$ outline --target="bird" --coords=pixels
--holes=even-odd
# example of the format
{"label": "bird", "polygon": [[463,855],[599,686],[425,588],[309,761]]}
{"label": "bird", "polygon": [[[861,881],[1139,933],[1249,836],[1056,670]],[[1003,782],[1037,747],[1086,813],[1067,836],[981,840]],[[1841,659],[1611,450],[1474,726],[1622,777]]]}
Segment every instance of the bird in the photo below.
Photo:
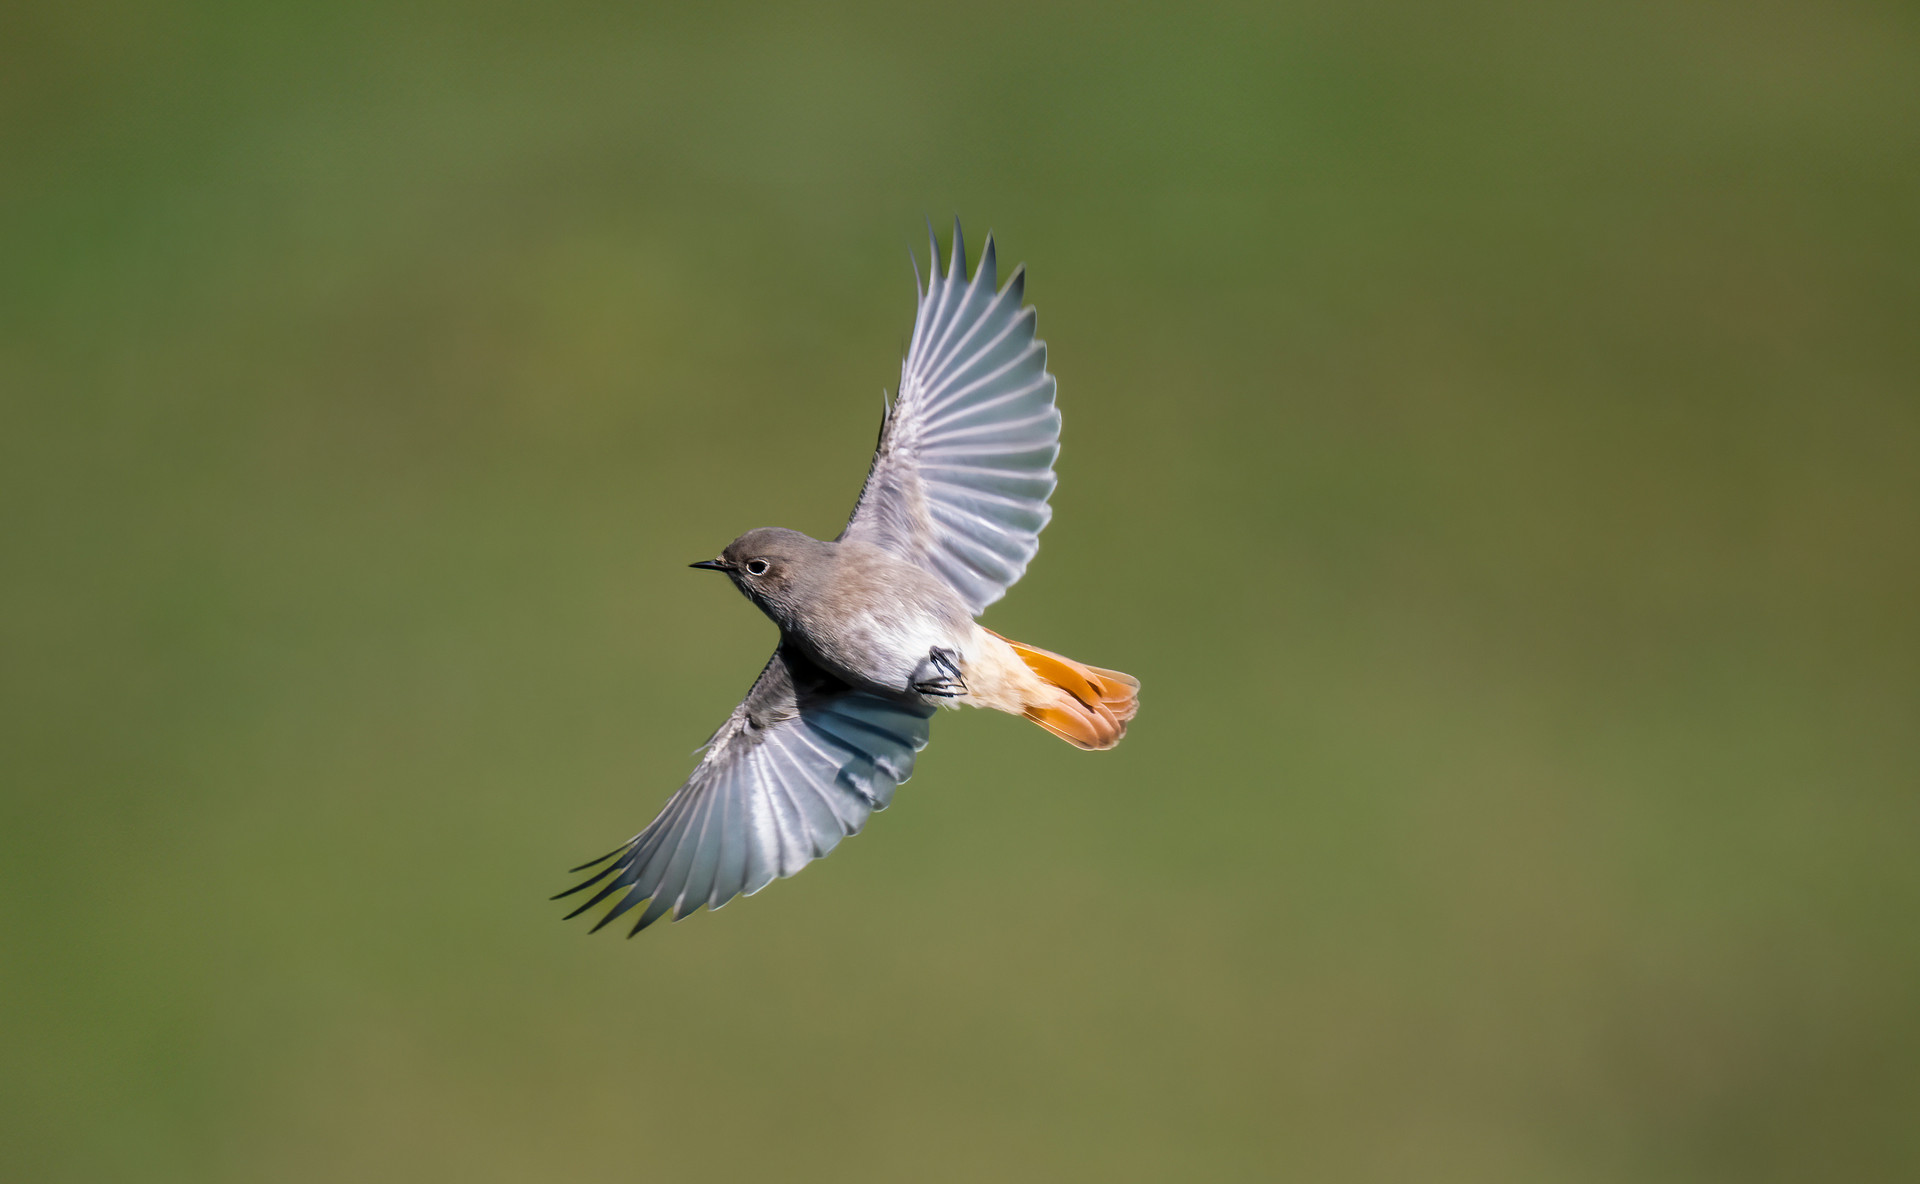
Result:
{"label": "bird", "polygon": [[553,899],[596,889],[567,919],[612,900],[594,933],[644,903],[629,938],[670,913],[676,922],[704,906],[711,911],[797,871],[861,830],[872,813],[887,807],[928,740],[930,720],[940,707],[976,706],[1019,715],[1083,750],[1107,750],[1119,743],[1138,707],[1139,680],[1001,636],[975,620],[1023,576],[1051,514],[1061,419],[1034,308],[1024,305],[1025,265],[996,287],[996,251],[990,234],[970,279],[962,230],[956,217],[946,271],[930,224],[928,276],[913,258],[916,314],[894,399],[885,401],[876,452],[850,518],[838,538],[825,541],[779,527],[752,529],[694,568],[724,573],[781,631],[778,646],[744,699],[710,738],[693,772],[650,824],[617,849],[572,870],[593,874]]}

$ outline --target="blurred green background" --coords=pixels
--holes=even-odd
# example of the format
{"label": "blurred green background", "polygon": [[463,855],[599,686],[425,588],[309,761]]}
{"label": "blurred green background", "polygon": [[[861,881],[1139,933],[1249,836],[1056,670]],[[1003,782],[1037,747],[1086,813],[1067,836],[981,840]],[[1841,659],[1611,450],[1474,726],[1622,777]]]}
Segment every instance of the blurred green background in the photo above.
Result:
{"label": "blurred green background", "polygon": [[[1873,3],[1361,5],[1313,1],[1232,9],[993,4],[953,7],[26,3],[0,15],[0,660],[1,1176],[10,1181],[752,1180],[1872,1181],[1920,1173],[1920,12]],[[1029,578],[986,618],[997,630],[1143,677],[1145,711],[1118,752],[1091,757],[1005,716],[946,716],[897,806],[830,859],[746,902],[626,941],[559,921],[564,871],[644,825],[760,668],[773,628],[722,583],[684,567],[753,525],[835,532],[855,495],[913,313],[907,247],[957,212],[1029,271],[1067,423],[1056,518]]]}

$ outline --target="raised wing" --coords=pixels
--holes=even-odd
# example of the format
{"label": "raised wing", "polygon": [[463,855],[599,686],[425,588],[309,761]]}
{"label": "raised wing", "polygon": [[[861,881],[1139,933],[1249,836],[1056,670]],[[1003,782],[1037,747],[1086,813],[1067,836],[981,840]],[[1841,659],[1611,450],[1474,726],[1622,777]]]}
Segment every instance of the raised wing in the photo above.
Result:
{"label": "raised wing", "polygon": [[932,709],[851,690],[784,646],[776,652],[749,693],[711,740],[692,775],[652,823],[620,849],[574,870],[600,869],[556,899],[602,885],[569,919],[613,896],[616,900],[594,931],[644,902],[651,902],[630,931],[630,937],[671,911],[676,921],[704,905],[716,910],[740,893],[751,895],[776,878],[790,876],[861,829],[872,812],[887,807],[897,786],[909,778],[916,753],[926,745]]}
{"label": "raised wing", "polygon": [[978,615],[1020,578],[1038,548],[1038,535],[1049,520],[1061,420],[1054,403],[1056,382],[1046,369],[1046,346],[1035,337],[1036,312],[1023,306],[1024,268],[996,292],[995,248],[989,236],[976,274],[969,283],[963,237],[956,219],[949,270],[941,275],[937,246],[931,242],[930,276],[919,298],[916,320],[896,402],[889,410],[867,480],[842,538],[875,543],[944,577]]}

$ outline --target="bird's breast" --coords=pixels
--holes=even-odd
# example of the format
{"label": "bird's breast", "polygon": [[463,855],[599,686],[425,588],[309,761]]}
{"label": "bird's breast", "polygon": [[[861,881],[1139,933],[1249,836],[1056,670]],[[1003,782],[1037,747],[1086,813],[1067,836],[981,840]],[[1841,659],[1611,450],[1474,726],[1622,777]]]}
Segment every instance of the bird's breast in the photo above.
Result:
{"label": "bird's breast", "polygon": [[811,640],[821,659],[851,681],[897,691],[905,691],[933,648],[959,649],[967,637],[935,613],[919,611],[909,603],[866,605],[824,625]]}
{"label": "bird's breast", "polygon": [[850,683],[898,693],[908,690],[934,648],[963,651],[977,628],[957,595],[938,577],[877,548],[861,544],[839,544],[834,565],[798,592],[784,630],[796,636],[823,666]]}

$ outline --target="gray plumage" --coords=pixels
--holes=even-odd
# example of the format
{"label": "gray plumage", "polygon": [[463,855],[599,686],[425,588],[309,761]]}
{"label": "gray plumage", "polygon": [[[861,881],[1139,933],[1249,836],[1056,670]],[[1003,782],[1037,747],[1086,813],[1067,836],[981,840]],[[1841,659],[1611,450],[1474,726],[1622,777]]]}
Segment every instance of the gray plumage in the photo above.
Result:
{"label": "gray plumage", "polygon": [[958,593],[941,577],[872,544],[849,539],[821,541],[785,528],[764,528],[746,533],[727,547],[719,559],[699,565],[727,572],[741,592],[780,627],[784,640],[855,688],[886,694],[910,694],[933,677],[927,665],[931,649],[963,650],[973,633],[972,614]]}
{"label": "gray plumage", "polygon": [[645,902],[631,934],[670,913],[676,920],[704,905],[713,909],[797,871],[860,829],[910,775],[936,706],[960,697],[1001,709],[941,654],[974,657],[983,678],[999,676],[1001,641],[971,620],[1021,578],[1049,518],[1061,420],[1032,308],[1022,308],[1024,272],[996,291],[995,247],[989,237],[977,273],[968,281],[963,237],[956,220],[951,264],[943,275],[934,249],[896,399],[886,415],[870,471],[845,531],[833,542],[774,527],[747,533],[703,566],[722,571],[781,628],[782,642],[745,698],[711,739],[691,776],[652,823],[621,848],[576,870],[598,869],[564,896],[599,887],[570,917],[613,899],[596,930]]}

